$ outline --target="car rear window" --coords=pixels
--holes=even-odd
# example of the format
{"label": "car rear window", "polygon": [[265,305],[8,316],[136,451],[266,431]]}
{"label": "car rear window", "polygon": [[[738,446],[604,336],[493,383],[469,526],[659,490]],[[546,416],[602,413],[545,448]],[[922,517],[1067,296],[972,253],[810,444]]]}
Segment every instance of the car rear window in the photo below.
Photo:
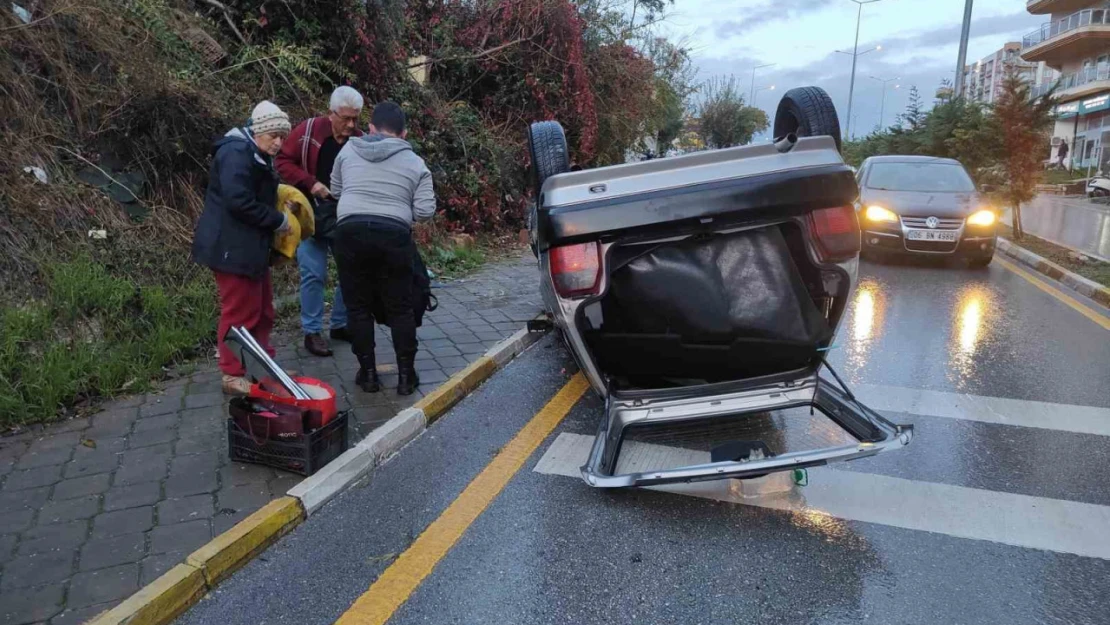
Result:
{"label": "car rear window", "polygon": [[874,163],[871,167],[866,184],[868,188],[880,190],[930,192],[974,192],[974,183],[961,165],[941,162],[890,162],[888,163]]}

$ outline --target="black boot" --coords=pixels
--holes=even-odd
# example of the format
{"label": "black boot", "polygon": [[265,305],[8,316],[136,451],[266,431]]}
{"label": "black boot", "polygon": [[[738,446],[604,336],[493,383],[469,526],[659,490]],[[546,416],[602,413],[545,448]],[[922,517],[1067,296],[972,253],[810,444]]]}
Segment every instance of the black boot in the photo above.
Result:
{"label": "black boot", "polygon": [[414,363],[414,359],[399,359],[398,366],[398,386],[397,391],[398,395],[405,396],[411,395],[420,384],[419,378],[415,370]]}
{"label": "black boot", "polygon": [[359,357],[360,369],[356,375],[355,382],[364,392],[371,393],[376,393],[381,390],[381,386],[379,377],[376,368],[375,357],[372,355],[368,357]]}

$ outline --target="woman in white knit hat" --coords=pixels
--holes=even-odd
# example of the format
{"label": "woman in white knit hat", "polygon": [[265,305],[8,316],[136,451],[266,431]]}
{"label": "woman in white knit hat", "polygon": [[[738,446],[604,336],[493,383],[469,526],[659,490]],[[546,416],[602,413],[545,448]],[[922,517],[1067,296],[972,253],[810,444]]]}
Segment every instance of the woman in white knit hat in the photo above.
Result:
{"label": "woman in white knit hat", "polygon": [[291,128],[288,115],[270,101],[263,101],[254,108],[251,117],[243,127],[233,129],[215,143],[204,209],[196,228],[192,252],[195,261],[212,269],[217,283],[221,308],[218,332],[219,366],[223,374],[223,390],[229,394],[246,394],[250,387],[243,365],[224,343],[224,337],[231,326],[244,326],[268,352],[274,353],[269,341],[274,319],[270,263],[271,244],[274,233],[289,228],[286,217],[275,208],[279,179],[274,167],[273,157],[278,153]]}

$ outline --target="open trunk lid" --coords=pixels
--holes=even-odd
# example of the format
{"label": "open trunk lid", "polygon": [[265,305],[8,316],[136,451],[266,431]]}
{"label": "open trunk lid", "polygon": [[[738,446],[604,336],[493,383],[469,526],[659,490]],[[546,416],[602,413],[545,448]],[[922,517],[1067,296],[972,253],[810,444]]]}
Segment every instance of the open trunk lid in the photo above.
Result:
{"label": "open trunk lid", "polygon": [[[630,487],[731,478],[753,478],[772,473],[859,459],[910,444],[914,426],[894,424],[858,401],[848,389],[817,375],[803,379],[769,384],[741,390],[704,395],[626,399],[611,395],[587,464],[581,468],[584,480],[594,487]],[[637,461],[620,462],[629,445],[636,446]]]}

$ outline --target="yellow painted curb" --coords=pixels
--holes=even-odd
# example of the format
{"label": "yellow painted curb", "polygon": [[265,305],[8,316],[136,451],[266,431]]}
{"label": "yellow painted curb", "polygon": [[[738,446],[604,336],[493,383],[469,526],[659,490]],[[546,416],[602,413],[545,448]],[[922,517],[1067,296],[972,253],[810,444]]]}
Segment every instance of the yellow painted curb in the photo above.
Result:
{"label": "yellow painted curb", "polygon": [[205,578],[200,569],[186,564],[179,564],[163,575],[115,607],[92,620],[89,625],[162,625],[172,621],[199,600],[206,592]]}
{"label": "yellow painted curb", "polygon": [[213,587],[303,520],[305,516],[300,501],[293,497],[281,497],[270,502],[193,553],[186,559],[186,563],[202,571],[208,587]]}
{"label": "yellow painted curb", "polygon": [[462,399],[471,391],[493,374],[498,368],[497,362],[488,356],[483,356],[451,378],[414,405],[414,408],[422,410],[429,425],[441,416]]}

